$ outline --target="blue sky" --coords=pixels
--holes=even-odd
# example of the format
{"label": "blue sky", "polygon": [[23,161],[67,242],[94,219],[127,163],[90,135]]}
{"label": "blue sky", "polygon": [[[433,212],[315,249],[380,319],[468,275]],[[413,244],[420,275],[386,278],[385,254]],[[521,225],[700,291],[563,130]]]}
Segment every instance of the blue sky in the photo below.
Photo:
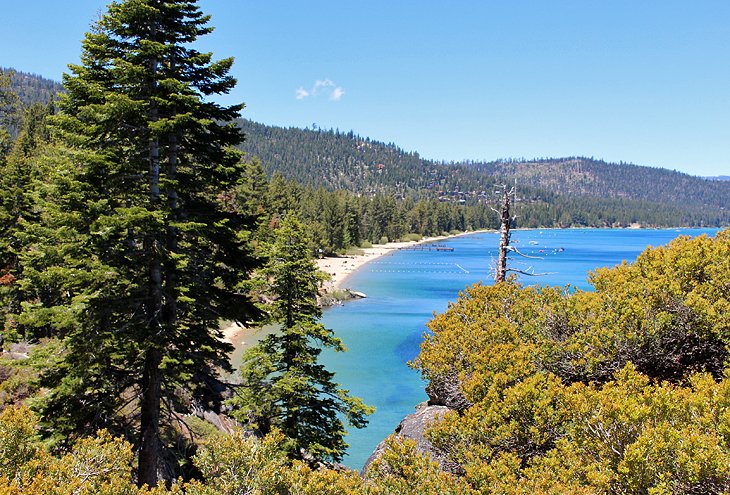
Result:
{"label": "blue sky", "polygon": [[[423,157],[441,160],[554,157],[580,155],[679,170],[697,175],[730,175],[730,1],[674,0],[477,1],[385,0],[355,1],[201,0],[201,8],[211,15],[215,32],[199,41],[198,48],[213,51],[217,58],[235,56],[234,74],[240,83],[225,102],[246,102],[244,116],[262,123],[284,126],[336,128],[398,145]],[[59,79],[67,64],[78,62],[82,35],[108,2],[101,0],[4,2],[0,26],[0,65]]]}

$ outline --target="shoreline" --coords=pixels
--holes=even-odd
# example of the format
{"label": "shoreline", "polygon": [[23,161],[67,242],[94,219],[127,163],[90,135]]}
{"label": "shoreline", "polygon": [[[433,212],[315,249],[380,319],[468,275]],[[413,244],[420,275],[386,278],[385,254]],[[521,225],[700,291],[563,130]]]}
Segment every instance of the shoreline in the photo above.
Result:
{"label": "shoreline", "polygon": [[402,248],[406,248],[428,243],[479,233],[492,233],[498,231],[492,230],[476,230],[445,236],[425,237],[418,241],[390,242],[368,248],[360,248],[364,254],[350,255],[335,257],[326,257],[315,260],[319,270],[329,275],[330,279],[323,282],[323,289],[325,293],[331,293],[336,290],[345,289],[344,285],[350,275],[370,262],[392,253]]}
{"label": "shoreline", "polygon": [[235,346],[245,336],[247,338],[255,332],[255,328],[242,326],[233,322],[227,322],[221,326],[221,331],[222,335],[220,339]]}
{"label": "shoreline", "polygon": [[[340,290],[351,289],[345,285],[351,275],[368,263],[388,255],[400,249],[462,236],[480,233],[499,233],[492,229],[485,229],[444,236],[425,237],[418,241],[391,242],[381,245],[375,245],[369,248],[360,248],[363,254],[328,257],[315,260],[318,269],[329,275],[330,279],[323,282],[322,289],[325,294],[331,294],[335,291]],[[259,328],[253,327],[243,327],[231,322],[225,322],[221,326],[222,340],[233,344],[237,350],[241,347],[247,347],[258,341],[260,337]],[[687,229],[693,227],[641,227],[647,230],[666,230]],[[566,230],[558,227],[544,227],[542,228],[519,228],[511,229],[516,231],[529,230]],[[583,227],[591,230],[594,227]],[[624,227],[623,229],[632,229]],[[616,228],[607,228],[611,230]]]}
{"label": "shoreline", "polygon": [[[370,262],[390,254],[398,249],[478,233],[499,233],[493,229],[483,229],[445,236],[425,237],[418,241],[390,242],[386,244],[378,245],[368,248],[359,248],[364,254],[347,255],[336,257],[326,257],[315,260],[319,270],[328,274],[331,278],[325,281],[322,286],[324,293],[330,294],[336,290],[351,289],[344,285],[350,275]],[[608,227],[608,229],[619,229],[638,230],[642,229],[667,230],[675,230],[681,228],[692,228],[690,227],[648,227],[636,225],[626,227]],[[519,227],[510,230],[518,231],[537,230],[565,230],[565,228],[557,227],[549,227],[535,228]],[[579,229],[592,229],[601,227],[569,227]]]}
{"label": "shoreline", "polygon": [[[322,287],[325,293],[330,294],[336,290],[345,289],[344,284],[351,274],[369,262],[378,259],[404,247],[409,247],[477,233],[497,232],[493,230],[478,230],[445,236],[425,237],[418,241],[390,242],[386,244],[376,245],[370,248],[360,248],[364,254],[350,255],[335,257],[326,257],[315,260],[318,269],[330,276],[329,280],[324,281]],[[258,341],[260,328],[241,326],[233,322],[226,322],[221,326],[222,340],[234,345],[236,349],[235,356],[241,347],[245,348]]]}

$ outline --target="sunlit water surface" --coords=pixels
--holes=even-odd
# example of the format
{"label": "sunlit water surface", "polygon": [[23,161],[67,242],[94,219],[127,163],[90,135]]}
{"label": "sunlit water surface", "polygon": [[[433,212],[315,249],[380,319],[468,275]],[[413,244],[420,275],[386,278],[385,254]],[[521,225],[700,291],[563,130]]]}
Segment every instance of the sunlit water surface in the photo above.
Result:
{"label": "sunlit water surface", "polygon": [[[366,293],[369,297],[326,310],[323,323],[336,332],[349,350],[345,353],[323,352],[322,359],[328,369],[336,372],[336,382],[377,409],[370,419],[369,426],[361,430],[351,429],[346,441],[351,445],[343,464],[359,470],[379,442],[392,433],[402,418],[413,412],[416,405],[427,399],[419,374],[407,366],[407,362],[417,356],[426,324],[435,312],[444,312],[449,301],[456,301],[459,292],[467,286],[480,281],[491,283],[492,276],[490,269],[496,259],[499,240],[497,233],[476,233],[439,242],[454,251],[397,251],[369,263],[349,277],[344,286]],[[512,255],[511,266],[543,275],[539,277],[519,277],[524,284],[569,285],[588,290],[587,274],[596,267],[613,266],[625,260],[632,261],[648,246],[664,245],[679,235],[714,235],[718,229],[545,229],[513,231],[512,241],[522,253],[542,259],[525,259]]]}

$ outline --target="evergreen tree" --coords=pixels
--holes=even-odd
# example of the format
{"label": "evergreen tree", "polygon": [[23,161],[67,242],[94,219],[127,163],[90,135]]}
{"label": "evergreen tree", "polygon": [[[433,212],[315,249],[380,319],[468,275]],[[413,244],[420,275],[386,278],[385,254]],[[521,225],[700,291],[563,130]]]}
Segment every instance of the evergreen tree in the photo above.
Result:
{"label": "evergreen tree", "polygon": [[[9,230],[15,222],[11,209],[14,202],[13,192],[7,192],[3,186],[7,186],[5,178],[9,175],[6,164],[11,142],[11,138],[9,130],[10,118],[10,110],[12,106],[13,95],[10,89],[10,77],[4,71],[0,71],[0,226],[1,230],[0,239],[0,314],[5,321],[5,316],[10,309],[9,302],[13,299],[10,287],[15,282],[15,276],[11,273],[14,263],[13,257],[10,252],[10,243],[11,235]],[[0,336],[0,347],[7,329],[4,323],[0,329],[4,332]]]}
{"label": "evergreen tree", "polygon": [[175,412],[193,406],[216,407],[221,387],[217,372],[229,368],[227,354],[231,347],[220,339],[219,323],[223,319],[245,321],[257,312],[247,297],[246,277],[256,262],[246,242],[254,222],[250,215],[239,215],[231,201],[244,170],[240,153],[231,148],[243,140],[239,129],[232,123],[243,106],[222,106],[207,100],[209,96],[228,92],[236,83],[228,74],[233,59],[214,62],[210,54],[197,52],[190,44],[212,30],[194,1],[128,0],[113,3],[83,40],[81,61],[64,80],[66,91],[53,124],[63,146],[47,156],[48,183],[40,195],[43,221],[26,256],[32,274],[28,287],[46,285],[57,292],[53,304],[26,305],[23,319],[29,325],[53,325],[65,339],[66,352],[58,366],[46,375],[45,383],[51,390],[43,410],[50,429],[59,434],[84,433],[102,426],[130,435],[138,453],[138,484],[155,485],[160,477],[173,476],[161,435],[163,425],[174,423]]}
{"label": "evergreen tree", "polygon": [[19,104],[19,100],[17,94],[12,90],[11,83],[11,77],[12,73],[0,69],[0,163],[9,151],[12,144],[11,132],[17,123]]}
{"label": "evergreen tree", "polygon": [[38,179],[38,167],[34,162],[36,154],[50,141],[45,120],[53,108],[38,104],[34,104],[24,110],[19,134],[5,160],[0,161],[0,229],[3,233],[0,243],[0,311],[4,321],[3,329],[12,339],[20,336],[31,338],[37,335],[27,335],[23,329],[18,326],[17,316],[22,301],[27,299],[22,290],[23,267],[20,260],[27,236],[27,229],[37,221],[34,181]]}
{"label": "evergreen tree", "polygon": [[288,211],[295,211],[298,206],[301,210],[301,203],[302,189],[296,182],[285,179],[281,174],[275,173],[269,182],[266,202],[269,206],[271,214],[277,217],[284,217]]}
{"label": "evergreen tree", "polygon": [[276,233],[269,261],[262,271],[263,292],[274,300],[269,307],[269,322],[281,325],[280,330],[268,336],[246,353],[241,371],[242,381],[239,394],[233,401],[238,419],[252,423],[264,434],[277,427],[291,440],[290,455],[295,458],[306,459],[314,463],[326,460],[341,460],[347,446],[344,440],[346,432],[340,416],[346,417],[352,427],[363,428],[367,423],[366,416],[373,411],[359,399],[351,397],[334,382],[334,374],[317,361],[323,346],[344,352],[341,341],[319,322],[321,311],[316,302],[316,294],[321,279],[311,258],[311,249],[302,224],[291,215],[285,218]]}

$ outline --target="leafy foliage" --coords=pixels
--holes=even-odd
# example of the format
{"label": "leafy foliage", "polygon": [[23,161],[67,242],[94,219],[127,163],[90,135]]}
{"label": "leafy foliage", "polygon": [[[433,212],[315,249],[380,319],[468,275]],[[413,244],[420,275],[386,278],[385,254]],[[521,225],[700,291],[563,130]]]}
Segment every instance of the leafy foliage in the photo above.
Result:
{"label": "leafy foliage", "polygon": [[513,282],[468,288],[445,313],[435,316],[416,364],[429,383],[432,401],[448,402],[456,409],[431,428],[430,438],[439,454],[462,467],[467,482],[484,493],[724,493],[730,485],[726,437],[728,413],[726,367],[728,339],[727,315],[730,286],[728,263],[730,231],[724,230],[715,237],[678,238],[667,246],[647,250],[633,263],[596,271],[591,277],[595,292],[543,287],[522,287]]}
{"label": "leafy foliage", "polygon": [[[496,226],[489,208],[494,185],[519,180],[518,226],[720,225],[729,223],[728,183],[705,181],[678,173],[582,158],[443,164],[349,133],[272,128],[237,119],[241,106],[220,107],[208,98],[232,89],[231,59],[217,61],[191,47],[195,39],[211,29],[193,1],[127,0],[113,3],[84,40],[81,64],[73,66],[57,109],[49,104],[59,87],[29,74],[0,70],[0,305],[4,338],[40,342],[29,354],[9,353],[0,360],[0,493],[57,494],[330,494],[727,493],[730,489],[730,389],[727,366],[730,323],[730,231],[694,239],[680,238],[666,247],[646,250],[634,263],[592,273],[593,292],[502,283],[468,288],[446,312],[434,317],[416,364],[427,381],[431,400],[453,408],[427,433],[437,453],[458,470],[446,474],[410,442],[393,438],[363,479],[352,471],[328,469],[321,461],[338,461],[344,453],[344,420],[363,427],[370,409],[344,391],[317,359],[322,347],[342,348],[338,339],[320,324],[314,297],[319,281],[310,258],[312,251],[332,253],[365,243]],[[252,320],[261,310],[282,327],[247,354],[235,414],[261,434],[210,435],[194,456],[193,481],[174,480],[184,412],[219,407],[229,346],[220,340],[219,320]],[[38,392],[40,418],[19,403]],[[242,161],[240,126],[251,136],[244,148],[253,157]],[[270,304],[255,308],[248,295],[252,289]],[[262,269],[254,252],[270,260]],[[259,267],[257,283],[246,280]]]}
{"label": "leafy foliage", "polygon": [[386,448],[382,456],[373,463],[366,473],[366,479],[370,482],[369,493],[376,494],[389,494],[394,493],[412,495],[428,493],[435,493],[451,495],[470,495],[478,493],[464,480],[441,471],[435,462],[415,451],[415,442],[392,437],[386,440]]}
{"label": "leafy foliage", "polygon": [[135,495],[228,495],[241,494],[274,495],[368,495],[442,493],[456,495],[471,495],[477,493],[462,480],[440,472],[437,466],[413,451],[411,445],[392,441],[386,455],[364,480],[355,471],[320,468],[315,470],[300,461],[289,462],[284,450],[285,438],[281,432],[275,430],[262,439],[252,437],[239,430],[229,435],[221,434],[210,438],[201,448],[193,460],[203,478],[186,482],[179,480],[169,487],[161,486],[136,488],[131,479],[132,448],[130,444],[103,431],[92,437],[78,441],[66,455],[54,456],[47,452],[35,434],[36,422],[34,415],[27,409],[10,408],[0,414],[0,464],[3,468],[0,478],[0,493],[36,495],[108,494]]}

